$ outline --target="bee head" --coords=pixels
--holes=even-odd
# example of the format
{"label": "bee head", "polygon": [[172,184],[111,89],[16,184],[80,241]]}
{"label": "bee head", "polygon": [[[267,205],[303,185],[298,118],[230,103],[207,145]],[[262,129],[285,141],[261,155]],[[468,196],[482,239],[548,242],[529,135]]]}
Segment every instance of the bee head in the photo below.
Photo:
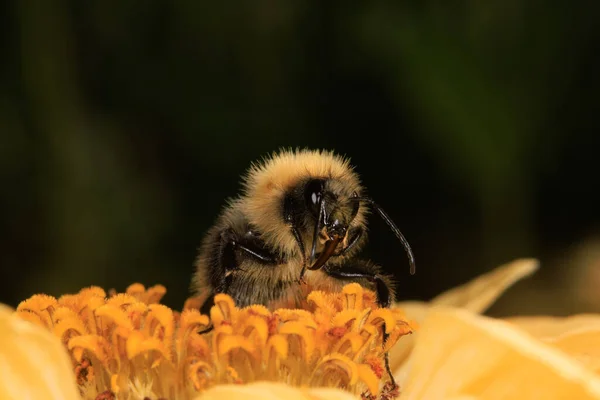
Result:
{"label": "bee head", "polygon": [[[309,271],[320,269],[335,252],[340,242],[347,242],[349,228],[360,211],[364,211],[368,203],[378,213],[405,247],[411,267],[411,275],[415,272],[414,257],[407,241],[399,230],[383,209],[370,198],[365,196],[360,196],[358,192],[342,182],[334,179],[310,179],[303,186],[304,203],[307,211],[312,217],[313,232]],[[324,243],[322,251],[317,255],[316,251],[318,242]],[[364,224],[361,218],[355,225]]]}
{"label": "bee head", "polygon": [[321,225],[322,230],[317,233],[327,240],[343,239],[348,232],[349,227],[357,215],[360,207],[360,203],[354,200],[359,196],[356,191],[349,189],[338,181],[329,179],[311,179],[304,186],[303,196],[306,209],[309,214],[315,227]]}
{"label": "bee head", "polygon": [[366,230],[366,214],[369,208],[375,210],[384,220],[404,246],[408,254],[412,272],[414,272],[414,259],[407,241],[384,211],[371,198],[364,196],[359,178],[350,165],[348,160],[328,151],[302,150],[290,150],[279,152],[261,162],[252,166],[244,180],[245,193],[242,199],[242,208],[249,222],[261,234],[261,238],[268,246],[284,255],[296,255],[300,251],[304,258],[308,269],[319,269],[335,254],[338,247],[347,248],[349,237]]}

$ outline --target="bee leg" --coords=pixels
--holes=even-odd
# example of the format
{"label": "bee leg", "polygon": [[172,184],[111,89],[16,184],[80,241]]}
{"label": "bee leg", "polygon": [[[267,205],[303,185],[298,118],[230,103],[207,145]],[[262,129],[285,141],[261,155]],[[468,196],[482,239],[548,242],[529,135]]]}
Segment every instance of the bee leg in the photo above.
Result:
{"label": "bee leg", "polygon": [[305,273],[308,267],[309,262],[305,249],[304,245],[301,239],[300,234],[298,230],[295,226],[292,226],[292,232],[293,232],[303,257],[303,263],[301,271],[299,277],[298,282],[301,284],[306,284],[306,280],[304,278]]}
{"label": "bee leg", "polygon": [[197,334],[201,335],[204,334],[211,332],[214,328],[214,327],[211,322],[211,324],[208,327],[203,330],[197,332]]}
{"label": "bee leg", "polygon": [[208,265],[214,265],[210,278],[210,285],[212,292],[202,305],[200,310],[203,315],[210,315],[210,311],[214,304],[214,298],[216,294],[223,293],[231,295],[238,304],[240,299],[236,297],[236,293],[230,293],[230,288],[235,277],[234,272],[245,272],[240,266],[247,260],[251,260],[256,263],[275,266],[284,262],[282,258],[270,251],[262,240],[253,232],[249,230],[244,235],[237,235],[233,230],[229,229],[221,232],[219,245],[215,246],[208,261]]}
{"label": "bee leg", "polygon": [[[202,305],[199,310],[202,315],[206,315],[210,317],[210,311],[215,304],[214,300],[215,298],[215,292],[206,299]],[[214,326],[210,320],[209,326],[201,331],[197,332],[199,334],[204,334],[209,332],[213,330]],[[231,277],[227,276],[224,280],[223,286],[226,291],[229,286],[231,281]]]}
{"label": "bee leg", "polygon": [[[375,285],[378,305],[381,307],[389,307],[393,300],[393,296],[390,282],[388,278],[378,273],[378,268],[368,263],[359,261],[352,261],[352,262],[341,266],[334,269],[324,268],[324,271],[330,276],[342,280],[356,281],[365,280]],[[389,356],[386,351],[384,358],[386,371],[393,386],[397,388],[397,385],[389,365]],[[385,343],[390,335],[383,331],[383,343]]]}
{"label": "bee leg", "polygon": [[347,254],[351,249],[355,247],[359,240],[363,235],[365,233],[364,228],[360,227],[356,228],[355,233],[350,237],[347,245],[343,248],[339,254],[336,255],[340,256],[343,256]]}
{"label": "bee leg", "polygon": [[[214,304],[214,294],[213,294],[207,298],[202,305],[199,310],[201,314],[206,315],[210,315],[210,310]],[[207,333],[213,330],[213,326],[211,321],[208,326],[204,329],[197,332],[200,335]]]}
{"label": "bee leg", "polygon": [[[214,299],[215,295],[211,294],[204,302],[200,308],[200,310],[199,310],[202,315],[206,315],[210,316],[210,310],[214,305]],[[211,320],[208,326],[208,327],[202,330],[197,332],[197,333],[201,335],[207,333],[208,333],[213,330],[214,327]]]}
{"label": "bee leg", "polygon": [[[230,243],[233,248],[241,250],[253,258],[263,263],[270,264],[277,264],[278,262],[277,258],[272,254],[265,250],[264,248],[252,246],[251,244],[245,244],[238,241],[232,240]],[[235,269],[239,269],[238,265]]]}
{"label": "bee leg", "polygon": [[351,267],[342,266],[340,269],[329,270],[328,268],[324,268],[324,272],[331,277],[341,280],[358,281],[365,280],[375,285],[375,290],[377,298],[377,302],[380,307],[385,308],[389,307],[391,305],[393,296],[391,286],[388,278],[377,273],[372,273],[365,271],[361,271]]}
{"label": "bee leg", "polygon": [[289,226],[301,253],[303,258],[303,264],[298,281],[300,283],[305,284],[306,282],[304,278],[308,263],[307,255],[305,249],[304,242],[298,228],[299,223],[298,219],[297,212],[298,205],[294,203],[294,198],[288,195],[284,201],[284,210],[283,208],[284,219]]}
{"label": "bee leg", "polygon": [[240,259],[235,255],[241,252],[240,256],[251,258],[262,264],[267,264],[276,265],[283,262],[281,259],[267,249],[265,243],[253,236],[251,232],[244,236],[239,236],[230,230],[226,230],[221,235],[221,241],[220,250],[216,260],[215,264],[222,266],[213,283],[216,293],[227,293],[232,278],[231,273],[235,271],[243,271],[240,267]]}
{"label": "bee leg", "polygon": [[303,241],[302,241],[298,228],[294,225],[292,225],[291,228],[293,234],[299,247],[303,257],[303,265],[300,274],[298,282],[302,284],[306,284],[304,277],[307,268],[308,262]]}
{"label": "bee leg", "polygon": [[199,310],[202,315],[206,315],[209,316],[211,308],[214,306],[214,299],[215,295],[211,294],[204,302],[200,308]]}

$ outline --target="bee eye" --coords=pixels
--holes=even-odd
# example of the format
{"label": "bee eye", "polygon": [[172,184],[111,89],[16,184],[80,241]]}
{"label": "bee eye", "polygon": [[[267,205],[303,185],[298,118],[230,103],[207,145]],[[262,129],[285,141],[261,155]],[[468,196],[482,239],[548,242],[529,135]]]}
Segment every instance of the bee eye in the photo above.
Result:
{"label": "bee eye", "polygon": [[[356,216],[357,215],[359,210],[360,204],[358,201],[353,201],[352,203],[351,220],[353,220]],[[351,195],[351,198],[357,198],[358,196],[357,192],[353,192]]]}
{"label": "bee eye", "polygon": [[321,180],[310,180],[305,187],[305,200],[308,207],[313,213],[318,214],[318,209],[321,199],[324,187],[324,182]]}

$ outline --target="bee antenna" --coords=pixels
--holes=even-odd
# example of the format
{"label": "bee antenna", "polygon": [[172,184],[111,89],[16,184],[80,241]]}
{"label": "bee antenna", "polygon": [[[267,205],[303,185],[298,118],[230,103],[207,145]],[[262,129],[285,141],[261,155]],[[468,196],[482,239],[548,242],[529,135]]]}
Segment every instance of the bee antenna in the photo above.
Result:
{"label": "bee antenna", "polygon": [[372,206],[400,241],[404,247],[407,254],[409,260],[410,270],[410,274],[414,275],[416,271],[415,259],[411,248],[407,240],[392,220],[383,209],[383,208],[376,203],[371,198],[367,197],[353,197],[352,200],[358,201],[362,201],[366,202]]}

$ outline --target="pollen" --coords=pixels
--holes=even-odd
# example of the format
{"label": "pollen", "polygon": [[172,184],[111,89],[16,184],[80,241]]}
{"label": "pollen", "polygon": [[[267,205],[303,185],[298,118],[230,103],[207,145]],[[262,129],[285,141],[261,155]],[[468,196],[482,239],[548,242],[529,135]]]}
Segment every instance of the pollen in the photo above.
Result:
{"label": "pollen", "polygon": [[260,304],[238,309],[230,295],[218,294],[209,315],[200,314],[195,299],[189,299],[180,313],[159,303],[167,290],[160,285],[147,288],[137,283],[128,287],[124,293],[107,292],[97,287],[83,288],[79,293],[56,298],[44,295],[35,295],[18,306],[16,314],[22,318],[49,330],[61,340],[69,354],[82,399],[116,398],[126,400],[142,398],[191,399],[207,389],[220,384],[247,384],[260,381],[282,382],[297,387],[337,387],[369,399],[388,398],[390,383],[384,367],[384,355],[399,339],[416,329],[400,310],[377,308],[374,294],[355,284],[346,285],[339,293],[313,292],[308,296],[305,309],[279,309],[272,312]]}

